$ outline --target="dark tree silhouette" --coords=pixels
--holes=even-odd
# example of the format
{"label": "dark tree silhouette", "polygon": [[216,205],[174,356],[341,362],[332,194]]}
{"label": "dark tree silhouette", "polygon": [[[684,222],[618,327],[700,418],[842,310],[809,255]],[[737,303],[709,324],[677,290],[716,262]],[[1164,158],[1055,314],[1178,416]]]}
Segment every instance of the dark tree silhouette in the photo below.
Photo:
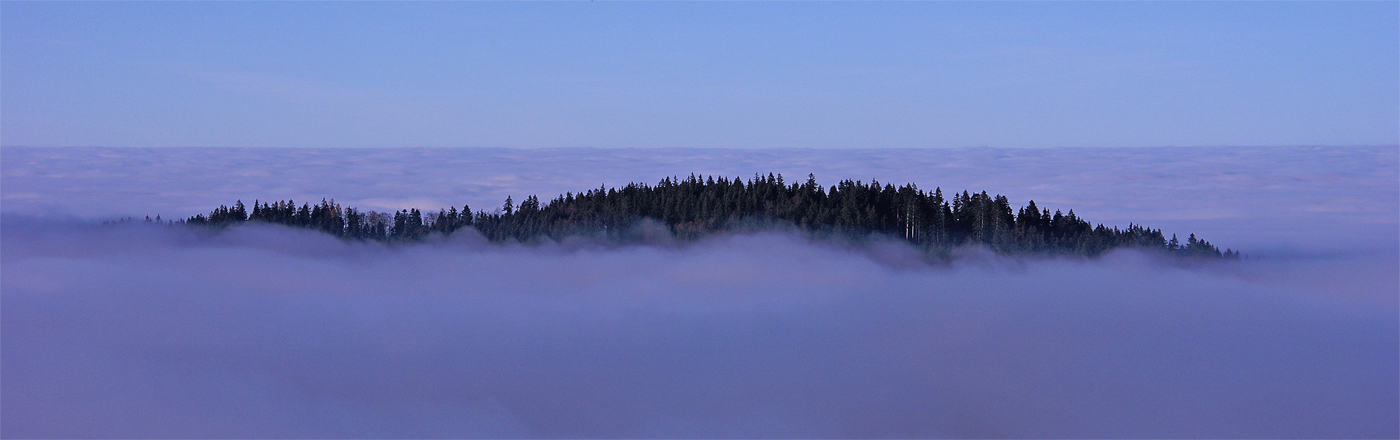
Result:
{"label": "dark tree silhouette", "polygon": [[567,236],[593,236],[625,241],[637,239],[639,223],[648,218],[665,225],[680,240],[692,240],[721,231],[790,226],[818,236],[840,236],[858,239],[875,235],[900,238],[927,251],[943,255],[960,246],[983,246],[1000,253],[1059,254],[1093,256],[1120,247],[1155,249],[1185,256],[1238,258],[1238,251],[1224,251],[1192,234],[1184,245],[1174,236],[1166,240],[1161,231],[1130,223],[1125,229],[1094,225],[1078,217],[1073,210],[1052,212],[1032,201],[1015,209],[1006,196],[964,191],[946,198],[940,187],[929,193],[912,184],[900,185],[845,180],[825,189],[810,174],[804,183],[785,183],[782,176],[769,173],[748,179],[712,177],[665,178],[653,186],[634,182],[618,189],[601,187],[578,193],[566,193],[543,205],[533,194],[517,204],[510,196],[497,212],[473,211],[465,204],[460,212],[454,207],[425,215],[417,209],[402,210],[391,215],[372,211],[364,212],[323,199],[318,205],[297,205],[292,200],[270,203],[254,201],[250,214],[240,201],[185,220],[183,224],[222,227],[245,222],[264,222],[318,230],[349,239],[398,242],[420,240],[431,234],[450,234],[459,229],[473,228],[491,241],[561,239]]}

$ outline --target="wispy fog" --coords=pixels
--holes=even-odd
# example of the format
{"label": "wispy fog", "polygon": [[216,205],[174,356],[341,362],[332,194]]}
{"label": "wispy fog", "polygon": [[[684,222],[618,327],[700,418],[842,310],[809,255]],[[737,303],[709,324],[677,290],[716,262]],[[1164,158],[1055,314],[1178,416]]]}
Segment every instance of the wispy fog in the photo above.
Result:
{"label": "wispy fog", "polygon": [[332,197],[343,205],[383,211],[414,207],[433,210],[465,204],[488,211],[499,207],[506,196],[538,195],[546,200],[563,193],[636,182],[655,183],[665,176],[685,176],[691,173],[749,177],[756,173],[781,172],[792,182],[814,173],[821,184],[832,185],[843,179],[917,184],[927,189],[987,191],[1007,195],[1018,207],[1030,199],[1049,209],[1072,209],[1089,221],[1127,227],[1129,221],[1183,235],[1194,233],[1216,244],[1254,255],[1327,255],[1365,251],[1394,253],[1400,245],[1400,185],[1400,150],[1393,146],[1368,148],[1287,147],[1231,148],[1016,149],[756,150],[688,149],[406,149],[4,148],[0,168],[0,201],[9,214],[60,215],[91,219],[154,215],[188,217],[240,199],[291,199],[308,202]]}
{"label": "wispy fog", "polygon": [[[822,151],[658,150],[269,150],[5,148],[0,166],[0,359],[0,437],[1400,437],[1400,161],[1395,148]],[[217,234],[136,222],[101,227],[96,221],[126,215],[188,216],[242,198],[318,200],[323,196],[366,209],[455,206],[492,209],[507,195],[543,195],[693,172],[740,176],[769,171],[830,183],[846,178],[997,192],[1113,225],[1132,221],[1244,251],[1242,261],[1188,262],[1123,251],[1094,260],[1009,258],[969,249],[951,263],[929,263],[899,241],[856,244],[816,241],[781,232],[721,235],[695,242],[621,246],[578,239],[536,245],[490,244],[469,232],[410,246],[344,242],[310,231],[249,224]]]}
{"label": "wispy fog", "polygon": [[250,226],[214,236],[137,223],[114,227],[43,226],[12,218],[3,227],[3,436],[231,437],[632,437],[931,437],[1392,437],[1397,436],[1396,259],[1327,262],[1249,261],[1185,266],[1134,253],[1116,253],[1097,261],[1010,259],[972,254],[949,266],[912,264],[914,253],[893,242],[854,248],[776,233],[721,236],[689,245],[607,247],[582,241],[534,246],[496,246],[468,234],[408,247],[347,243],[307,231]]}

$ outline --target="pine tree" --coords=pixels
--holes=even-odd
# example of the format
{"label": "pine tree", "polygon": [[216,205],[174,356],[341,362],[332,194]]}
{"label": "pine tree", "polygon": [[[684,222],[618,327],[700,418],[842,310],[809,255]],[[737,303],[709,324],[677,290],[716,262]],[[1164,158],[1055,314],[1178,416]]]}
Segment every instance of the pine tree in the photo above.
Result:
{"label": "pine tree", "polygon": [[1238,258],[1238,250],[1223,251],[1191,234],[1184,246],[1174,236],[1166,241],[1161,231],[1130,223],[1126,229],[1089,224],[1073,212],[1052,211],[1031,201],[1017,210],[1005,196],[964,191],[946,199],[940,187],[928,194],[912,183],[897,187],[888,183],[845,180],[827,188],[817,183],[812,173],[805,182],[788,184],[781,174],[756,174],[750,179],[690,175],[685,178],[665,177],[655,186],[635,182],[616,189],[603,186],[576,194],[569,192],[543,204],[536,195],[527,196],[518,206],[509,195],[499,212],[474,212],[465,204],[459,212],[454,206],[426,216],[415,207],[388,214],[358,211],[325,199],[315,206],[290,201],[262,202],[255,200],[250,213],[241,201],[182,221],[187,224],[220,228],[250,220],[314,229],[346,238],[401,241],[419,240],[431,233],[449,234],[469,226],[492,241],[558,239],[571,235],[597,235],[618,238],[643,218],[661,221],[680,239],[693,239],[743,225],[791,225],[814,234],[840,234],[856,238],[877,235],[899,238],[932,252],[943,253],[960,246],[985,246],[1000,253],[1041,252],[1093,256],[1116,247],[1139,247],[1192,256]]}

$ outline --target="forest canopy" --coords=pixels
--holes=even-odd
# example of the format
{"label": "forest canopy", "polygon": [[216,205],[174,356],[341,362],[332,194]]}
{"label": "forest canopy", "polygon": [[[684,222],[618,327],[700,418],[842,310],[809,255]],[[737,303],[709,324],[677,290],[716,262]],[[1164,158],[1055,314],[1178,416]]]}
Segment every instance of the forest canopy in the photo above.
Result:
{"label": "forest canopy", "polygon": [[1015,209],[1005,196],[965,192],[945,195],[939,187],[929,193],[911,183],[902,186],[847,180],[825,188],[811,175],[802,183],[785,183],[781,175],[767,174],[748,179],[717,177],[666,178],[654,185],[632,183],[620,188],[602,187],[561,195],[544,204],[533,194],[518,202],[508,196],[500,209],[472,211],[467,205],[426,213],[411,208],[390,214],[345,207],[324,199],[319,203],[297,205],[294,201],[254,202],[250,208],[241,201],[180,221],[184,224],[220,228],[247,222],[263,222],[317,230],[347,239],[404,242],[421,240],[432,234],[446,235],[470,227],[493,242],[555,240],[570,236],[601,237],[624,241],[637,238],[639,224],[649,219],[665,226],[679,240],[691,240],[724,231],[795,227],[809,234],[860,239],[878,235],[899,238],[930,253],[945,255],[954,248],[979,245],[1003,254],[1049,254],[1095,256],[1116,248],[1153,249],[1186,256],[1238,258],[1238,251],[1221,250],[1192,234],[1183,242],[1176,237],[1166,238],[1161,231],[1130,223],[1126,228],[1091,225],[1073,212],[1050,211],[1031,202]]}

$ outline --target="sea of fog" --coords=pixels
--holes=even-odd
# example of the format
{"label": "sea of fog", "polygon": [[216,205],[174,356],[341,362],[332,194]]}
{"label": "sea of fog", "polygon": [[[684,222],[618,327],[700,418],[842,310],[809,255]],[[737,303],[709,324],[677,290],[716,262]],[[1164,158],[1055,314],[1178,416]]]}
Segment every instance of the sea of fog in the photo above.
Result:
{"label": "sea of fog", "polygon": [[[1400,148],[1270,148],[855,150],[127,149],[116,148],[0,148],[0,437],[1398,437],[1400,430]],[[138,222],[102,226],[101,221],[130,216],[185,217],[237,200],[331,200],[365,209],[498,207],[505,197],[541,196],[695,174],[746,177],[771,171],[800,182],[811,172],[824,185],[847,179],[998,193],[1114,226],[1133,222],[1240,250],[1247,259],[1230,262],[1187,262],[1121,251],[1095,259],[1008,258],[969,248],[950,264],[929,264],[898,240],[843,244],[779,232],[716,235],[697,242],[619,246],[582,239],[529,245],[489,243],[469,231],[408,246],[345,242],[313,232],[268,226],[239,227],[218,234]]]}

